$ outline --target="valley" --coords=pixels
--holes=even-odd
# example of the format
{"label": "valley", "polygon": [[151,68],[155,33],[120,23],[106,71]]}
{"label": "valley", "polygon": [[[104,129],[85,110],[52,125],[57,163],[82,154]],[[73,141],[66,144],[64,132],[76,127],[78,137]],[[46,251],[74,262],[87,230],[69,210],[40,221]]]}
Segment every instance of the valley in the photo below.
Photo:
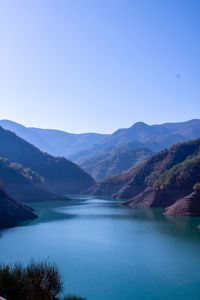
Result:
{"label": "valley", "polygon": [[[31,204],[39,218],[21,224],[21,226],[0,231],[0,238],[1,260],[7,264],[19,261],[25,264],[33,257],[43,259],[47,258],[57,264],[65,280],[65,293],[74,293],[82,296],[89,300],[100,300],[115,299],[119,300],[134,299],[154,300],[156,298],[165,300],[174,298],[178,300],[194,298],[198,300],[199,294],[200,235],[197,226],[200,222],[200,218],[166,216],[161,213],[160,209],[154,208],[144,208],[132,209],[119,205],[119,202],[103,197],[81,196],[73,196],[73,201],[58,201],[31,203]],[[14,244],[15,251],[12,250]]]}
{"label": "valley", "polygon": [[[162,140],[167,136],[177,133],[181,134],[183,140],[188,136],[192,137],[197,136],[200,130],[200,120],[192,120],[187,122],[148,126],[142,122],[134,124],[131,128],[118,130],[111,135],[103,138],[99,143],[93,145],[86,159],[75,153],[73,159],[77,160],[77,164],[64,157],[55,157],[41,150],[18,136],[13,132],[0,127],[0,178],[3,190],[11,196],[14,201],[22,203],[37,201],[70,200],[67,194],[86,194],[108,196],[118,199],[127,199],[123,204],[132,207],[161,207],[164,213],[185,216],[199,216],[198,200],[200,196],[199,190],[194,188],[200,181],[199,157],[200,149],[200,140],[198,139],[187,142],[182,141],[166,149],[156,153],[149,148],[144,147],[153,138]],[[21,128],[19,124],[6,121],[2,122],[15,128]],[[60,147],[65,148],[65,144],[58,143]]]}
{"label": "valley", "polygon": [[0,57],[0,242],[0,300],[200,300],[200,117],[200,1],[96,0],[43,0],[25,1],[8,0],[0,2],[0,34],[1,38]]}
{"label": "valley", "polygon": [[[34,257],[40,257],[43,261],[47,258],[58,266],[65,281],[63,293],[67,295],[71,293],[85,297],[80,299],[95,300],[107,300],[108,298],[120,300],[136,298],[152,300],[156,298],[169,299],[173,297],[179,300],[186,299],[191,296],[197,300],[199,296],[199,284],[198,267],[200,240],[200,139],[186,141],[182,140],[168,148],[158,152],[152,147],[146,147],[145,136],[126,142],[117,138],[118,142],[106,148],[99,143],[99,149],[96,154],[97,144],[93,145],[86,159],[77,154],[77,164],[64,157],[50,155],[8,130],[0,127],[0,239],[1,259],[6,264],[11,265],[18,260],[24,265]],[[190,279],[193,283],[193,288],[183,284]],[[155,130],[163,134],[162,129]]]}

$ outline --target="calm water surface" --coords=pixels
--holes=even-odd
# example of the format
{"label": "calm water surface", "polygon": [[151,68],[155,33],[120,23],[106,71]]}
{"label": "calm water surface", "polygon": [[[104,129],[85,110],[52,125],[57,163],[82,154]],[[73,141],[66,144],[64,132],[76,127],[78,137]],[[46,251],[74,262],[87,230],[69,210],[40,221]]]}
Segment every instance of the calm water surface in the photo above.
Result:
{"label": "calm water surface", "polygon": [[0,261],[6,263],[11,263],[17,261],[27,262],[31,258],[47,258],[56,262],[59,266],[66,280],[65,291],[85,296],[89,300],[104,300],[177,299],[200,299],[200,233],[196,227],[200,222],[200,218],[170,217],[162,215],[159,209],[131,209],[119,206],[115,201],[88,197],[77,197],[73,201],[63,202],[48,202],[32,204],[40,218],[15,228],[0,231]]}

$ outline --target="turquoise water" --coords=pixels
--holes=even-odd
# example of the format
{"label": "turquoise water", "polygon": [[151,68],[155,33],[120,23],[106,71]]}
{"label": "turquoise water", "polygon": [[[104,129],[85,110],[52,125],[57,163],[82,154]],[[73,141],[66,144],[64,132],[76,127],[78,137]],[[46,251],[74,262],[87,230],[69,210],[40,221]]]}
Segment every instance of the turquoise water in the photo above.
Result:
{"label": "turquoise water", "polygon": [[120,206],[115,201],[88,197],[76,197],[73,201],[65,202],[48,202],[33,204],[39,216],[37,220],[31,221],[18,227],[0,231],[0,262],[11,263],[17,261],[27,262],[31,258],[47,258],[58,264],[66,281],[65,288],[66,292],[75,293],[92,300],[177,299],[200,299],[200,233],[196,227],[200,222],[200,218],[170,217],[162,215],[160,209],[132,209]]}

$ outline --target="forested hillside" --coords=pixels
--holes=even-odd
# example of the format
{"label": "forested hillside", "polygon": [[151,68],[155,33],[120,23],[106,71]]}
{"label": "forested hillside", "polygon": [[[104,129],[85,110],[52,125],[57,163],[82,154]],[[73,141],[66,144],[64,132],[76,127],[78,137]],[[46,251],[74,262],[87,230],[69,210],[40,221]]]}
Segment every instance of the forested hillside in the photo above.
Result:
{"label": "forested hillside", "polygon": [[103,194],[112,195],[119,199],[130,199],[125,203],[132,206],[166,207],[170,206],[177,201],[177,200],[186,196],[193,192],[194,185],[200,183],[200,139],[192,140],[193,141],[179,143],[157,154],[143,163],[120,175],[109,178],[97,184],[89,190],[90,193],[95,194]]}
{"label": "forested hillside", "polygon": [[[115,152],[108,152],[105,154],[100,155],[94,158],[87,161],[84,161],[81,165],[85,171],[87,171],[94,179],[98,180],[102,180],[106,178],[107,177],[122,173],[123,172],[133,167],[139,163],[152,156],[153,152],[149,149],[145,148],[133,149],[125,151]],[[105,159],[102,158],[105,157]]]}
{"label": "forested hillside", "polygon": [[24,169],[29,168],[35,172],[40,176],[44,178],[43,186],[50,191],[56,193],[78,193],[94,184],[94,181],[90,175],[89,175],[83,170],[78,166],[70,161],[62,157],[54,157],[50,155],[39,150],[39,149],[17,136],[13,133],[0,127],[0,157],[8,158],[10,162],[14,163],[18,163],[22,165]]}
{"label": "forested hillside", "polygon": [[33,212],[32,209],[25,205],[17,201],[12,198],[0,187],[0,228],[5,227],[10,227],[15,226],[20,222],[29,219],[36,218],[36,216]]}
{"label": "forested hillside", "polygon": [[142,122],[138,122],[134,124],[130,127],[117,130],[112,134],[108,136],[103,139],[98,143],[83,151],[76,153],[69,158],[76,162],[80,160],[87,159],[89,156],[98,154],[103,151],[104,151],[110,147],[118,145],[124,143],[132,142],[134,141],[143,144],[143,147],[150,148],[152,151],[157,152],[165,149],[176,143],[189,140],[198,138],[200,135],[200,119],[195,119],[184,122],[176,123],[168,123],[156,125],[149,125]]}
{"label": "forested hillside", "polygon": [[10,163],[8,159],[0,157],[0,181],[2,184],[4,189],[8,194],[21,202],[25,202],[29,201],[33,202],[38,201],[46,201],[62,199],[68,199],[60,194],[57,194],[47,191],[44,186],[44,178],[39,176],[39,175],[30,169],[26,168],[25,170],[20,164],[14,163]]}
{"label": "forested hillside", "polygon": [[39,148],[40,150],[48,153],[54,156],[68,156],[78,151],[81,151],[99,142],[108,135],[105,134],[91,133],[76,134],[70,133],[64,131],[51,129],[45,129],[29,127],[26,127],[18,123],[8,120],[0,120],[0,126],[15,133],[20,137]]}

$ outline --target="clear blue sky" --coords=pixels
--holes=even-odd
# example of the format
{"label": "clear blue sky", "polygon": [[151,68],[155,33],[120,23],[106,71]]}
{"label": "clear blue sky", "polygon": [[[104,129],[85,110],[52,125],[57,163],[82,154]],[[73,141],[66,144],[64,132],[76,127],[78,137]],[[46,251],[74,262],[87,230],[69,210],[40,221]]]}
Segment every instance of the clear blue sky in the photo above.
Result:
{"label": "clear blue sky", "polygon": [[194,118],[200,118],[200,0],[93,0],[1,0],[0,5],[0,119],[10,119],[26,125],[47,128],[55,128],[73,132],[111,132],[120,127],[128,127],[137,121],[143,121],[150,124],[172,121],[182,121]]}

